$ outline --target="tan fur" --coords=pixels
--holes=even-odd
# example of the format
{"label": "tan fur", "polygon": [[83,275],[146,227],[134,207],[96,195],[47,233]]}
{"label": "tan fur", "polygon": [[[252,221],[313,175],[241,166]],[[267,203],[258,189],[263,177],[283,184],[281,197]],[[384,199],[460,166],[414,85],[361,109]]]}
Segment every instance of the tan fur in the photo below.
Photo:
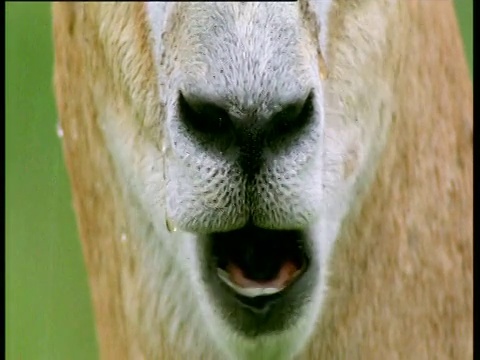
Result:
{"label": "tan fur", "polygon": [[[394,116],[373,182],[344,223],[330,262],[328,292],[317,330],[299,359],[473,359],[473,348],[472,145],[472,88],[452,4],[448,1],[430,1],[400,0],[388,28],[390,57],[383,59],[383,68],[377,69],[394,89],[395,103]],[[74,197],[74,205],[90,281],[102,359],[163,359],[218,358],[213,352],[184,353],[181,338],[165,341],[167,330],[138,314],[145,303],[154,302],[156,294],[150,292],[145,279],[141,277],[143,242],[129,232],[127,203],[104,139],[98,117],[104,103],[115,104],[116,111],[131,115],[141,125],[123,124],[125,131],[140,129],[143,137],[162,138],[157,122],[161,111],[146,16],[143,3],[55,3],[53,7],[55,46],[55,89],[59,115],[64,132],[63,145]],[[345,53],[337,49],[336,43],[359,43],[362,34],[347,32],[348,21],[353,22],[352,13],[363,1],[335,0],[331,11],[328,68],[328,80],[332,82],[346,70],[341,66]],[[346,177],[356,160],[354,156],[346,166]]]}

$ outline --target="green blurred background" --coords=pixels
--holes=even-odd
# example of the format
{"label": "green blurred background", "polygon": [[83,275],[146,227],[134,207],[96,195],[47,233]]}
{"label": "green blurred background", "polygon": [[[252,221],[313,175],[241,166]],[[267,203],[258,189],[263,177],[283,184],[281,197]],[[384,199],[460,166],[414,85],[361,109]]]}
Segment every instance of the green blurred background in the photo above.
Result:
{"label": "green blurred background", "polygon": [[[52,47],[50,3],[20,3],[8,2],[6,8],[6,253],[6,359],[98,359],[93,318],[85,269],[73,212],[68,180],[64,166],[59,139],[56,134],[57,118],[52,89],[53,52]],[[472,38],[473,0],[455,0],[469,63],[472,70]]]}

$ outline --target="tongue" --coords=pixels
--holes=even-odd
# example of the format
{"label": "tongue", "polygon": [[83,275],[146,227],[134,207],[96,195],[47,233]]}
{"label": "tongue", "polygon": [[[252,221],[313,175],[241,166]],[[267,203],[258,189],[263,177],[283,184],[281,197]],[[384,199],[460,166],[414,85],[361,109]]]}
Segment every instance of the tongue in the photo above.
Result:
{"label": "tongue", "polygon": [[299,270],[297,266],[293,262],[286,260],[280,268],[276,276],[270,280],[264,281],[255,280],[245,277],[244,273],[240,267],[230,261],[225,270],[228,272],[231,281],[240,287],[245,288],[275,288],[280,289],[286,287],[288,284],[294,277]]}

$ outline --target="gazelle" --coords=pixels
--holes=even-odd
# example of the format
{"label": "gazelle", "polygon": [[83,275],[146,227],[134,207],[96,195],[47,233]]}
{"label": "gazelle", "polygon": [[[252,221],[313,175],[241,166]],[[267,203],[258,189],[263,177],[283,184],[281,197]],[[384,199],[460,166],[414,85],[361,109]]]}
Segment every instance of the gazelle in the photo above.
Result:
{"label": "gazelle", "polygon": [[305,0],[296,2],[56,3],[53,7],[55,47],[55,91],[63,135],[63,145],[92,293],[102,359],[473,359],[472,196],[472,86],[451,1],[379,0]]}

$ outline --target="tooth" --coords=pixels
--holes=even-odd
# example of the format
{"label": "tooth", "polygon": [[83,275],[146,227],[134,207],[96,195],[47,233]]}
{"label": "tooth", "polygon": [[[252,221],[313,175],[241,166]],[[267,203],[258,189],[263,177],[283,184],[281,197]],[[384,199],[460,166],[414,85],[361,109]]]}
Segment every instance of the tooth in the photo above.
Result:
{"label": "tooth", "polygon": [[217,273],[220,279],[226,284],[233,289],[233,290],[241,295],[252,298],[259,296],[272,295],[280,292],[285,288],[243,288],[231,282],[229,278],[228,273],[221,269],[217,268]]}

